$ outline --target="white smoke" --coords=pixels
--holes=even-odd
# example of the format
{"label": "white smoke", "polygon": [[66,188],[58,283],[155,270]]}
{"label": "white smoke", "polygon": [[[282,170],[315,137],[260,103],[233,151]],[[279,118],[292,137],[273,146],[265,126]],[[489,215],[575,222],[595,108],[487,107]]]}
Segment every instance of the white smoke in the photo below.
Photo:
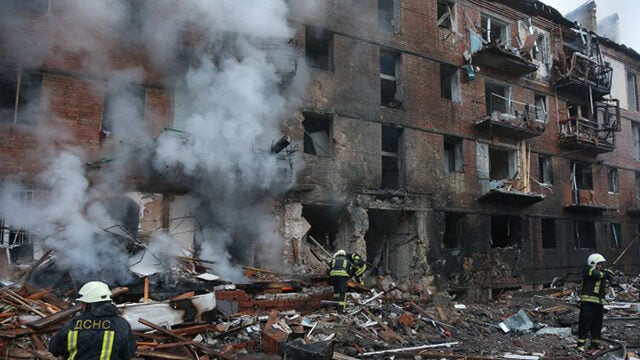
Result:
{"label": "white smoke", "polygon": [[[12,224],[47,239],[46,245],[56,249],[61,263],[72,268],[84,268],[99,272],[106,252],[115,254],[114,264],[121,265],[126,252],[101,237],[101,229],[112,221],[106,211],[95,206],[95,200],[121,194],[129,189],[126,170],[132,165],[130,157],[121,155],[145,151],[153,156],[154,171],[175,184],[185,187],[201,204],[193,213],[202,228],[197,234],[202,258],[215,263],[214,269],[230,279],[242,279],[242,262],[278,266],[281,242],[276,230],[277,226],[270,210],[271,199],[292,186],[299,159],[295,159],[287,175],[280,159],[269,151],[270,144],[281,136],[280,125],[300,102],[300,97],[282,89],[282,75],[264,43],[285,43],[295,32],[287,23],[288,8],[284,0],[196,0],[186,1],[164,0],[140,2],[141,8],[133,9],[129,1],[65,0],[51,3],[50,28],[26,32],[22,41],[4,43],[14,54],[29,55],[35,65],[72,59],[73,71],[103,80],[101,87],[110,100],[106,109],[110,122],[107,136],[113,153],[90,187],[84,164],[99,161],[93,153],[90,159],[71,145],[78,141],[56,116],[50,116],[48,123],[42,124],[41,149],[45,149],[51,165],[39,180],[45,190],[44,201],[22,211],[38,216],[21,217],[11,196],[4,196],[0,205],[0,216]],[[127,65],[120,57],[150,54],[153,64],[170,76],[163,85],[175,91],[175,132],[151,131],[145,119],[137,118],[140,107],[150,108],[136,99],[136,86],[151,81],[153,86],[161,85],[154,72],[141,64]],[[16,19],[10,24],[5,21],[2,30],[28,30],[27,23]],[[298,73],[291,87],[299,94],[306,75]],[[10,194],[22,185],[7,182],[3,187],[3,194]],[[23,45],[32,38],[40,45],[37,52]],[[115,45],[130,45],[126,53],[114,53]],[[296,58],[295,50],[285,49],[286,56]],[[124,282],[128,276],[125,272],[116,276]]]}
{"label": "white smoke", "polygon": [[[620,42],[632,48],[640,53],[640,39],[637,35],[640,30],[634,15],[640,11],[640,2],[636,0],[596,0],[597,12],[597,19],[599,20],[615,13],[619,14],[620,36]],[[586,0],[542,0],[542,2],[556,9],[563,15],[570,12],[588,1]]]}

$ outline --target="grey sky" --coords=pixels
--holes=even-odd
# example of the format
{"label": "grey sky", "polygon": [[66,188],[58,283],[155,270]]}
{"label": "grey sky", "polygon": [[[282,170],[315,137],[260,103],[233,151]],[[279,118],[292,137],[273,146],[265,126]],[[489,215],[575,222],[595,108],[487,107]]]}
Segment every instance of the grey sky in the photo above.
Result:
{"label": "grey sky", "polygon": [[[640,25],[637,20],[637,15],[640,11],[640,1],[636,0],[596,0],[597,10],[597,18],[601,19],[617,12],[620,19],[620,42],[632,48],[640,53]],[[540,0],[544,3],[558,10],[563,15],[583,4],[588,0]]]}

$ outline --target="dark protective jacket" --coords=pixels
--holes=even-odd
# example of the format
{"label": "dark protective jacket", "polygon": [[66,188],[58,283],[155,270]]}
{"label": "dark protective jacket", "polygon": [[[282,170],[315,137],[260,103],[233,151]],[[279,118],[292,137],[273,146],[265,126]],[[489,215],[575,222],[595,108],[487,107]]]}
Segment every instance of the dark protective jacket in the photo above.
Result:
{"label": "dark protective jacket", "polygon": [[350,277],[350,272],[351,266],[349,261],[347,257],[342,255],[334,257],[331,261],[329,271],[329,277]]}
{"label": "dark protective jacket", "polygon": [[364,280],[363,275],[367,269],[367,265],[357,253],[350,253],[348,255],[351,265],[349,273],[350,273],[360,285],[364,285]]}
{"label": "dark protective jacket", "polygon": [[586,265],[583,270],[583,275],[582,288],[580,292],[580,302],[589,302],[603,305],[605,304],[606,282],[611,280],[612,275],[612,271],[608,269],[599,270],[595,267]]}
{"label": "dark protective jacket", "polygon": [[65,323],[62,329],[51,338],[49,344],[49,350],[53,355],[62,356],[70,360],[96,360],[100,359],[123,360],[129,360],[135,355],[136,343],[129,323],[123,318],[118,315],[118,310],[112,303],[98,303],[92,305],[90,310],[81,314]]}

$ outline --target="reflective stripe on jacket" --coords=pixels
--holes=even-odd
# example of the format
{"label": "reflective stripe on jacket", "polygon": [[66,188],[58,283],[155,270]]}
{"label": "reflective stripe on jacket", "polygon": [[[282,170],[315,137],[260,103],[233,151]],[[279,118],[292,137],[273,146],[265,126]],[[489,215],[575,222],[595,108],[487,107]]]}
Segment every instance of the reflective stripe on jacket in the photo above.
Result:
{"label": "reflective stripe on jacket", "polygon": [[341,255],[332,259],[330,266],[329,276],[334,277],[334,276],[341,277],[349,277],[350,264],[346,257]]}
{"label": "reflective stripe on jacket", "polygon": [[590,302],[604,305],[605,301],[606,281],[608,277],[604,271],[601,271],[594,267],[587,265],[583,270],[583,275],[582,288],[580,292],[580,302]]}

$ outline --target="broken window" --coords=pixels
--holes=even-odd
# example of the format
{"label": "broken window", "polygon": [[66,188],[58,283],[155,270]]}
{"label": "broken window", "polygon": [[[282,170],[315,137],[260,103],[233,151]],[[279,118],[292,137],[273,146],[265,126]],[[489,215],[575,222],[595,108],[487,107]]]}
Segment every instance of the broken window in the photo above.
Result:
{"label": "broken window", "polygon": [[443,241],[442,246],[443,249],[451,249],[458,248],[463,234],[463,222],[464,214],[460,213],[450,212],[445,212],[445,225]]}
{"label": "broken window", "polygon": [[611,248],[615,249],[619,249],[622,247],[621,230],[621,224],[619,223],[610,223],[609,226],[610,235],[611,243]]}
{"label": "broken window", "polygon": [[489,174],[490,180],[497,180],[510,179],[516,174],[517,164],[517,154],[515,151],[492,147],[489,147]]}
{"label": "broken window", "polygon": [[333,33],[314,27],[307,26],[305,34],[305,53],[308,64],[312,67],[320,70],[333,71],[334,67],[333,60]]}
{"label": "broken window", "polygon": [[608,189],[609,193],[611,193],[615,194],[619,192],[618,175],[618,173],[617,168],[612,167],[608,167]]}
{"label": "broken window", "polygon": [[445,173],[463,172],[463,142],[461,138],[454,137],[450,136],[444,136],[444,163]]}
{"label": "broken window", "polygon": [[540,155],[538,156],[539,168],[539,180],[541,183],[550,185],[553,184],[552,158],[550,156]]}
{"label": "broken window", "polygon": [[331,135],[332,117],[313,113],[305,113],[303,122],[304,132],[304,153],[312,155],[325,156],[332,156]]}
{"label": "broken window", "polygon": [[2,5],[6,6],[5,11],[22,11],[40,15],[46,15],[49,10],[49,0],[3,0],[4,4]]}
{"label": "broken window", "polygon": [[371,268],[378,271],[378,275],[390,274],[395,277],[403,277],[408,275],[414,270],[415,262],[415,241],[417,234],[413,220],[415,217],[413,212],[409,211],[400,211],[377,209],[368,209],[368,217],[369,227],[364,237],[366,245],[366,257],[368,261],[375,265]]}
{"label": "broken window", "polygon": [[631,110],[638,111],[639,109],[637,93],[637,84],[636,75],[627,71],[626,79],[627,77],[627,85],[628,105],[628,109]]}
{"label": "broken window", "polygon": [[459,74],[458,67],[447,64],[441,63],[440,66],[441,95],[442,98],[450,99],[457,102],[461,100],[459,80]]}
{"label": "broken window", "polygon": [[547,96],[543,95],[536,94],[534,97],[536,116],[536,120],[542,122],[547,122]]}
{"label": "broken window", "polygon": [[[7,249],[9,263],[17,264],[22,263],[28,263],[34,260],[34,247],[31,234],[19,228],[14,227],[4,221],[6,220],[0,218],[0,248]],[[33,197],[33,192],[29,190],[24,191],[19,191],[13,194],[17,201],[26,204],[31,202]]]}
{"label": "broken window", "polygon": [[331,250],[336,250],[336,237],[339,230],[340,221],[345,212],[344,207],[336,205],[315,205],[303,204],[302,215],[311,226],[307,236],[311,237],[326,249]]}
{"label": "broken window", "polygon": [[101,132],[103,136],[111,134],[114,130],[115,123],[126,124],[142,123],[144,119],[145,109],[145,97],[146,93],[143,87],[131,85],[125,85],[107,91],[104,97],[103,106],[103,114],[101,126]]}
{"label": "broken window", "polygon": [[481,17],[481,21],[482,37],[484,41],[489,43],[493,43],[499,46],[507,45],[510,38],[509,35],[509,30],[508,23],[502,21],[490,16],[483,14]]}
{"label": "broken window", "polygon": [[498,83],[490,81],[485,81],[485,97],[487,114],[494,116],[497,114],[508,113],[510,112],[511,102],[511,87]]}
{"label": "broken window", "polygon": [[636,199],[640,199],[640,172],[636,172],[635,175],[635,195]]}
{"label": "broken window", "polygon": [[382,167],[381,188],[386,189],[399,189],[402,184],[401,171],[402,158],[401,153],[402,129],[400,128],[387,126],[382,126],[381,157]]}
{"label": "broken window", "polygon": [[583,103],[579,103],[567,102],[567,111],[569,115],[569,118],[584,118],[588,119],[590,115],[588,107]]}
{"label": "broken window", "polygon": [[400,53],[394,51],[381,49],[380,52],[380,68],[381,90],[381,105],[392,108],[401,108],[402,104],[401,98],[400,71],[401,62]]}
{"label": "broken window", "polygon": [[511,247],[515,245],[518,245],[521,238],[522,230],[522,223],[520,217],[500,215],[491,215],[491,248],[498,248]]}
{"label": "broken window", "polygon": [[445,29],[454,30],[455,18],[454,13],[455,9],[454,7],[455,3],[451,1],[447,0],[438,0],[437,5],[437,18],[438,26]]}
{"label": "broken window", "polygon": [[35,123],[39,114],[42,88],[42,75],[33,73],[17,73],[12,71],[8,71],[0,76],[0,122],[19,124],[24,124]]}
{"label": "broken window", "polygon": [[632,122],[632,132],[633,152],[633,156],[634,160],[640,160],[640,124],[635,122]]}
{"label": "broken window", "polygon": [[541,229],[542,245],[543,249],[551,249],[556,248],[556,223],[555,219],[541,219]]}
{"label": "broken window", "polygon": [[388,32],[395,33],[399,33],[399,10],[397,0],[378,0],[378,25],[381,30]]}
{"label": "broken window", "polygon": [[572,161],[572,166],[573,172],[572,176],[573,182],[573,188],[581,190],[593,190],[592,169],[590,164],[576,161]]}
{"label": "broken window", "polygon": [[576,248],[596,249],[595,230],[595,226],[594,222],[590,221],[574,221],[574,243]]}

